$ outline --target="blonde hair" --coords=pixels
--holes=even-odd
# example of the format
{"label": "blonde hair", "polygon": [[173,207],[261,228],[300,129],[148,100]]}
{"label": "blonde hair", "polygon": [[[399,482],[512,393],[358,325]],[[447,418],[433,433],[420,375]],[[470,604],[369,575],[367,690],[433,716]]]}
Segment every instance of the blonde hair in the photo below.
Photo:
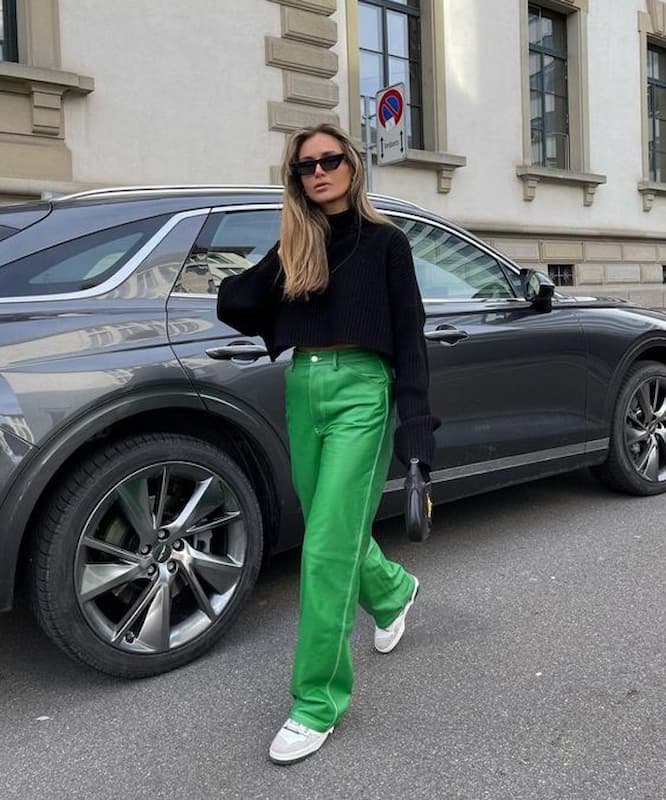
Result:
{"label": "blonde hair", "polygon": [[302,145],[315,134],[322,133],[334,137],[339,143],[352,172],[349,194],[350,207],[355,210],[359,218],[382,224],[391,224],[370,204],[365,187],[365,170],[362,157],[350,138],[343,130],[331,124],[324,123],[294,132],[287,142],[282,165],[282,178],[285,188],[284,203],[281,225],[279,254],[284,276],[284,295],[291,299],[324,290],[329,283],[329,268],[326,252],[326,246],[331,231],[327,216],[317,204],[307,197],[300,176],[292,173],[291,164],[298,159]]}

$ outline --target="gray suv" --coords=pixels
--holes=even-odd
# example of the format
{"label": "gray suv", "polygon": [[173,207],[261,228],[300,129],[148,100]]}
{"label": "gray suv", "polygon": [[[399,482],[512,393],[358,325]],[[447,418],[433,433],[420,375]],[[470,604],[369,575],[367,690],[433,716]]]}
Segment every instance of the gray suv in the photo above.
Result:
{"label": "gray suv", "polygon": [[[251,591],[264,556],[300,544],[302,521],[291,483],[281,381],[289,353],[271,364],[261,339],[243,336],[216,319],[215,296],[220,280],[256,262],[278,238],[281,190],[274,187],[159,187],[90,192],[58,200],[0,208],[0,592],[0,611],[12,607],[19,585],[26,586],[40,624],[55,643],[72,656],[100,670],[125,677],[149,676],[181,665],[205,652],[231,625]],[[523,269],[458,227],[410,203],[375,196],[374,201],[409,236],[426,311],[433,413],[442,418],[433,473],[434,500],[438,502],[589,465],[611,486],[638,494],[654,494],[666,488],[666,317],[616,300],[560,296],[546,277]],[[384,516],[401,512],[403,472],[394,462],[379,513]]]}

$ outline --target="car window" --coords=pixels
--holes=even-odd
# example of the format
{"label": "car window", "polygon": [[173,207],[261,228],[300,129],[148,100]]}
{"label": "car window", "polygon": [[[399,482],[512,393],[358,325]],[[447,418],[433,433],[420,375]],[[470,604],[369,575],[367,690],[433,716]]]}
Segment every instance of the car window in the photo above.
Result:
{"label": "car window", "polygon": [[213,214],[206,223],[177,281],[175,291],[195,294],[216,293],[220,283],[227,276],[236,274],[257,263],[275,243],[279,237],[280,215],[279,210],[252,210],[224,212]]}
{"label": "car window", "polygon": [[457,300],[503,298],[514,298],[514,293],[498,261],[477,246],[446,230],[423,222],[395,216],[392,221],[405,232],[411,244],[418,283],[423,298],[432,299]]}
{"label": "car window", "polygon": [[0,209],[0,240],[4,239],[28,227],[48,215],[50,211],[51,207],[49,203],[23,203],[25,204],[6,206]]}
{"label": "car window", "polygon": [[136,253],[164,223],[168,217],[163,215],[110,228],[71,240],[7,263],[0,268],[0,297],[19,297],[74,292],[95,287],[112,275]]}

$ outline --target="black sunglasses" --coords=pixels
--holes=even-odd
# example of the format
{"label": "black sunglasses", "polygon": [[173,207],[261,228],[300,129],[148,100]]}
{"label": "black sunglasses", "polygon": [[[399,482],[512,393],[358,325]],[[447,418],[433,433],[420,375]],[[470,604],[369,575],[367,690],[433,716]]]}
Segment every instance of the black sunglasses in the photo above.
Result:
{"label": "black sunglasses", "polygon": [[301,161],[292,162],[290,166],[293,175],[298,176],[310,176],[314,174],[318,165],[326,172],[330,172],[336,170],[345,159],[345,153],[340,153],[332,155],[326,156],[319,159],[308,159]]}

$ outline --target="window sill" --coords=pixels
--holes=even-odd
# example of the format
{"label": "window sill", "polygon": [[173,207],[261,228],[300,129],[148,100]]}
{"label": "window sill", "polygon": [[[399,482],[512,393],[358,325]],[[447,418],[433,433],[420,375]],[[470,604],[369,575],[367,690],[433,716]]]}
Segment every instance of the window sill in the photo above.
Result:
{"label": "window sill", "polygon": [[538,183],[542,182],[578,186],[583,189],[583,202],[585,206],[591,206],[593,202],[595,193],[598,186],[606,183],[607,179],[605,175],[567,170],[556,169],[531,165],[519,165],[516,169],[517,176],[523,181],[524,195],[524,200],[530,202],[534,199]]}
{"label": "window sill", "polygon": [[656,196],[666,196],[666,183],[647,180],[643,180],[638,183],[638,190],[641,194],[643,199],[643,211],[648,212],[652,209]]}
{"label": "window sill", "polygon": [[[403,161],[397,162],[386,166],[391,166],[431,170],[437,172],[437,192],[446,194],[450,192],[455,169],[466,166],[467,158],[463,156],[435,151],[418,150],[409,148],[407,152],[407,158]],[[376,162],[376,154],[373,153],[373,158]]]}
{"label": "window sill", "polygon": [[67,91],[78,94],[90,94],[94,89],[94,78],[78,75],[79,74],[64,71],[40,68],[12,62],[0,62],[0,79],[7,79],[29,84],[47,84],[51,87],[61,89],[63,94]]}
{"label": "window sill", "polygon": [[31,127],[26,129],[25,133],[52,138],[63,138],[62,102],[65,94],[87,95],[94,90],[94,78],[63,71],[28,66],[11,62],[0,62],[0,92],[19,93],[29,97],[31,108]]}

